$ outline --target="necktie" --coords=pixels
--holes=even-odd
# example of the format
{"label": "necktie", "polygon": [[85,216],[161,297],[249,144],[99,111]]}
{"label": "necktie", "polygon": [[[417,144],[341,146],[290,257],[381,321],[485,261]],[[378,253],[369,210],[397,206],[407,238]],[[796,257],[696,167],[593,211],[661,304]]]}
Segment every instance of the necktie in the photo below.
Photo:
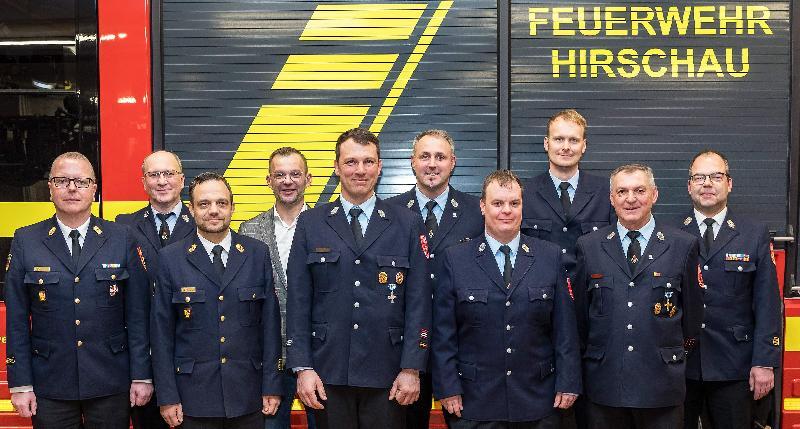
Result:
{"label": "necktie", "polygon": [[437,206],[437,202],[434,200],[430,200],[426,203],[425,207],[427,210],[427,215],[425,221],[425,225],[428,231],[429,238],[433,238],[433,237],[438,226],[437,220],[432,210]]}
{"label": "necktie", "polygon": [[212,249],[213,258],[212,263],[220,279],[223,277],[225,268],[221,256],[224,248],[220,245],[215,245]]}
{"label": "necktie", "polygon": [[710,251],[715,238],[713,230],[713,224],[716,222],[711,218],[707,218],[702,222],[706,225],[706,229],[703,235],[705,246],[706,251]]}
{"label": "necktie", "polygon": [[629,231],[626,235],[630,238],[631,242],[628,248],[627,257],[631,273],[633,274],[639,261],[641,254],[641,247],[639,242],[637,238],[641,235],[639,231]]}
{"label": "necktie", "polygon": [[363,239],[362,229],[358,218],[364,211],[360,208],[354,205],[349,211],[351,218],[350,226],[353,233],[356,245],[360,247]]}
{"label": "necktie", "polygon": [[568,216],[571,205],[570,196],[569,198],[568,188],[570,187],[570,183],[566,182],[562,182],[559,184],[560,194],[560,198],[565,217]]}
{"label": "necktie", "polygon": [[164,214],[160,213],[156,213],[156,215],[160,221],[161,225],[159,231],[159,236],[162,248],[166,245],[170,237],[170,233],[169,228],[167,221],[174,213],[170,212],[171,213]]}
{"label": "necktie", "polygon": [[69,234],[71,238],[71,250],[73,263],[77,266],[80,257],[81,249],[79,238],[81,235],[78,230],[71,230]]}
{"label": "necktie", "polygon": [[503,279],[505,284],[508,289],[511,285],[512,275],[512,267],[510,255],[511,251],[510,247],[507,245],[503,245],[499,247],[499,251],[504,254],[504,260]]}

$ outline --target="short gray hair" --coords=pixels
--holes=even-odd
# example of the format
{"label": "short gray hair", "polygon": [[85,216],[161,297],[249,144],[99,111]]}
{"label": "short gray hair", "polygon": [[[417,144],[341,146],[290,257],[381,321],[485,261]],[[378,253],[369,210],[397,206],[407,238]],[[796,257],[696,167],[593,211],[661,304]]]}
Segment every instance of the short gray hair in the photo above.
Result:
{"label": "short gray hair", "polygon": [[613,180],[615,176],[621,173],[629,174],[634,173],[638,171],[645,173],[648,179],[650,186],[655,189],[656,187],[654,176],[652,168],[645,164],[637,163],[632,163],[628,164],[622,165],[613,170],[610,176],[609,183],[613,193]]}

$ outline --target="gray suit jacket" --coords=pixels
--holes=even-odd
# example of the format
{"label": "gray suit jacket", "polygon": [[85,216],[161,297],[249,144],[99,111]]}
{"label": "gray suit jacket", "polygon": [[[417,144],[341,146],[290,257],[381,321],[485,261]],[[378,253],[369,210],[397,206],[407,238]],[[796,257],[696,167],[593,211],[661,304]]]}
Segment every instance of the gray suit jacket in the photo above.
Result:
{"label": "gray suit jacket", "polygon": [[239,227],[239,233],[246,236],[257,239],[267,244],[272,264],[275,290],[278,298],[281,316],[282,358],[285,363],[286,321],[286,305],[287,283],[276,241],[274,231],[274,207],[243,223]]}

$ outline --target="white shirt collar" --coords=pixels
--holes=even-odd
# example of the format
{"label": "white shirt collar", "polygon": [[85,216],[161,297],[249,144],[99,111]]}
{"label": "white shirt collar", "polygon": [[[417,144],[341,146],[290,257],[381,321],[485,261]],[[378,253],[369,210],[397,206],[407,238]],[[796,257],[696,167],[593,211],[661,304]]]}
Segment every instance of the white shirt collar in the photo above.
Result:
{"label": "white shirt collar", "polygon": [[[449,193],[449,186],[447,186],[443,192],[433,199],[437,203],[438,207],[444,210],[446,206]],[[417,201],[420,206],[420,211],[424,208],[426,203],[431,200],[430,198],[421,192],[418,186],[415,186],[415,192]]]}
{"label": "white shirt collar", "polygon": [[73,229],[77,229],[80,233],[81,245],[82,245],[84,239],[86,238],[90,222],[91,222],[91,215],[83,224],[76,228],[72,228],[63,223],[56,214],[57,223],[62,234],[69,248],[71,244],[71,239],[69,235]]}
{"label": "white shirt collar", "polygon": [[[219,244],[222,248],[226,255],[229,253],[232,242],[232,236],[229,228],[225,237]],[[198,233],[197,235],[200,241],[209,257],[212,257],[212,250],[216,244],[208,240]]]}
{"label": "white shirt collar", "polygon": [[[296,223],[299,218],[299,214],[298,215],[294,220],[292,224],[288,224],[284,222],[284,221],[280,216],[276,208],[274,206],[273,209],[273,218],[274,222],[278,223],[278,222],[284,226],[284,228],[288,229],[295,225]],[[307,204],[304,203],[299,213],[306,211],[308,207]]]}
{"label": "white shirt collar", "polygon": [[[173,208],[168,212],[166,213],[171,213],[175,214],[175,219],[179,218],[182,210],[182,202],[179,200]],[[159,213],[151,204],[150,207],[151,212],[154,217]]]}
{"label": "white shirt collar", "polygon": [[[727,205],[725,208],[715,215],[711,217],[715,222],[714,226],[721,225],[724,221],[727,215]],[[696,209],[694,209],[694,215],[698,226],[703,223],[707,216],[703,214]]]}

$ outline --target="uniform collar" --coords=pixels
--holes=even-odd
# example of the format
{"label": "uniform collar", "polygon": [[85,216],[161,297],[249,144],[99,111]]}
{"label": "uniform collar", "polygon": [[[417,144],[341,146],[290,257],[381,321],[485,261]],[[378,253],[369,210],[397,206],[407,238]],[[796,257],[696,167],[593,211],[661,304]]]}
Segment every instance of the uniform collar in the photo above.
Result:
{"label": "uniform collar", "polygon": [[577,170],[575,174],[570,178],[568,180],[564,181],[555,176],[549,169],[548,173],[553,183],[553,184],[557,191],[559,190],[559,186],[561,182],[568,182],[571,186],[573,190],[577,190],[577,187],[579,182],[580,170]]}
{"label": "uniform collar", "polygon": [[[175,219],[178,219],[180,217],[182,210],[182,201],[179,200],[173,208],[168,212],[164,214],[171,213],[175,214]],[[149,207],[152,214],[155,219],[157,217],[156,216],[159,212],[155,210],[151,203]]]}
{"label": "uniform collar", "polygon": [[[490,235],[487,230],[485,232],[485,237],[486,241],[490,248],[493,254],[497,254],[500,248],[503,244]],[[511,249],[512,256],[516,254],[519,246],[521,235],[519,231],[514,238],[507,244]]]}
{"label": "uniform collar", "polygon": [[[714,221],[716,225],[722,225],[727,215],[728,210],[727,205],[725,208],[715,215],[711,217]],[[703,224],[701,223],[708,217],[700,212],[695,208],[693,210],[697,225]]]}
{"label": "uniform collar", "polygon": [[[651,213],[649,221],[642,227],[638,230],[645,242],[649,242],[651,236],[655,228],[655,220]],[[625,239],[627,234],[630,230],[626,229],[618,220],[617,225],[617,229],[620,239],[620,240]]]}
{"label": "uniform collar", "polygon": [[[361,209],[368,220],[371,218],[371,215],[375,207],[376,201],[377,199],[376,194],[373,193],[371,197],[362,203],[357,206]],[[345,216],[349,216],[349,210],[356,205],[348,201],[340,194],[340,199]]]}
{"label": "uniform collar", "polygon": [[[198,233],[197,235],[199,240],[200,241],[209,257],[212,257],[212,250],[217,244],[214,243],[208,240]],[[229,254],[232,241],[232,236],[229,228],[225,237],[219,244],[225,252]]]}
{"label": "uniform collar", "polygon": [[[442,210],[446,207],[447,201],[449,194],[449,184],[443,192],[433,199]],[[420,208],[424,208],[427,202],[431,200],[431,199],[420,191],[419,187],[415,185],[415,193],[417,201]]]}
{"label": "uniform collar", "polygon": [[69,236],[70,232],[74,229],[78,230],[81,238],[86,238],[91,219],[90,215],[83,224],[76,228],[72,228],[64,224],[56,214],[56,220],[60,230],[66,242],[69,243],[71,242],[71,238]]}

